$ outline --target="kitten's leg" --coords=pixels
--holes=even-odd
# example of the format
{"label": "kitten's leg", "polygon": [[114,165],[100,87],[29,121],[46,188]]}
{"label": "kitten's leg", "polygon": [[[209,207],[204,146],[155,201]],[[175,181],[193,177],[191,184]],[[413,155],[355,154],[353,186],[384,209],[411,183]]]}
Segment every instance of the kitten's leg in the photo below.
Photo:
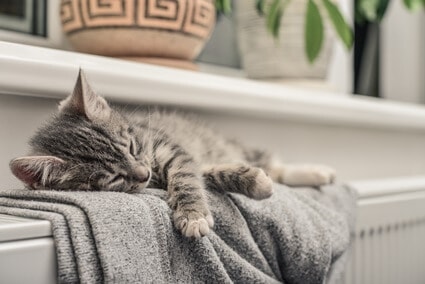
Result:
{"label": "kitten's leg", "polygon": [[290,165],[278,163],[274,163],[269,169],[268,171],[272,179],[277,182],[291,186],[319,186],[328,184],[332,183],[335,179],[335,170],[327,166],[321,165]]}
{"label": "kitten's leg", "polygon": [[220,191],[223,190],[231,192],[240,193],[255,199],[264,199],[270,197],[273,192],[273,180],[260,168],[242,164],[223,164],[221,165],[204,167],[203,171],[203,175],[206,186]]}
{"label": "kitten's leg", "polygon": [[161,168],[161,174],[167,183],[167,189],[169,193],[168,205],[173,209],[173,217],[176,228],[181,231],[184,236],[198,238],[207,235],[213,226],[213,218],[209,209],[203,185],[201,173],[191,157],[175,144],[168,148],[166,144],[157,148],[156,158]]}

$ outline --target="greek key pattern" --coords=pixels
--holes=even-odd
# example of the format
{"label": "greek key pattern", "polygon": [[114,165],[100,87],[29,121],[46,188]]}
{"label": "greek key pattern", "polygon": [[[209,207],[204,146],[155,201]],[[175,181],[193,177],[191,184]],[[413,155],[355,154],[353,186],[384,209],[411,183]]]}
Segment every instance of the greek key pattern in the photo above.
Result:
{"label": "greek key pattern", "polygon": [[109,28],[121,28],[155,29],[179,32],[196,37],[205,38],[209,36],[210,30],[215,20],[215,10],[213,0],[63,0],[61,3],[61,17],[64,30],[68,35],[84,29]]}

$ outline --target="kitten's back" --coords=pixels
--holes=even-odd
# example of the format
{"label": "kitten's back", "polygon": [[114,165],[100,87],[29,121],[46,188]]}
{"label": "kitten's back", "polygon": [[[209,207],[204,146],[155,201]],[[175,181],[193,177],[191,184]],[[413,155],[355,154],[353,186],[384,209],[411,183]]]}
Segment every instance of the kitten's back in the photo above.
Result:
{"label": "kitten's back", "polygon": [[190,153],[199,164],[212,164],[235,163],[240,163],[247,162],[247,153],[251,151],[234,140],[223,137],[219,132],[201,122],[196,115],[190,115],[184,114],[174,111],[152,110],[139,111],[128,118],[136,124],[148,125],[152,132],[150,135],[155,135],[158,131],[165,134],[189,153]]}

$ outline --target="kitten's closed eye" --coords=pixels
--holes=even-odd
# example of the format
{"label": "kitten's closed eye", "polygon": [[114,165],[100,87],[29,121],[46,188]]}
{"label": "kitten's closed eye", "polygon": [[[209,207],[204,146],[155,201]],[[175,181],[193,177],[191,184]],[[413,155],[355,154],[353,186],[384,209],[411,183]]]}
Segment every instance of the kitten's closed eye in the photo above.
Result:
{"label": "kitten's closed eye", "polygon": [[138,154],[138,149],[136,141],[135,141],[133,137],[130,141],[129,148],[129,153],[134,157],[136,157]]}
{"label": "kitten's closed eye", "polygon": [[112,187],[113,187],[117,186],[121,184],[125,181],[125,177],[123,175],[119,174],[115,176],[109,181],[109,186]]}

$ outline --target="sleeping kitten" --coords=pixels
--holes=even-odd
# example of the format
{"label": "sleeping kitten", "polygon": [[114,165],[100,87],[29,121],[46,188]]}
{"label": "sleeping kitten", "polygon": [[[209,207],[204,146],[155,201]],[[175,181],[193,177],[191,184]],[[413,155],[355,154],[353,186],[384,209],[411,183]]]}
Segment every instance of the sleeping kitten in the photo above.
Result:
{"label": "sleeping kitten", "polygon": [[334,180],[334,170],[324,166],[296,166],[286,165],[273,161],[272,157],[265,152],[249,149],[236,142],[222,137],[210,129],[193,120],[176,114],[156,111],[150,112],[141,112],[131,115],[113,110],[104,99],[93,92],[84,75],[80,72],[73,93],[61,102],[58,113],[32,137],[30,143],[32,150],[30,155],[14,159],[9,164],[14,175],[26,184],[29,189],[79,190],[96,191],[118,191],[134,193],[148,186],[161,188],[167,190],[169,194],[168,204],[172,209],[175,226],[187,237],[200,237],[206,235],[213,226],[213,219],[207,204],[204,188],[240,193],[255,199],[263,199],[269,197],[273,191],[272,181],[294,186],[318,186],[330,183]]}

